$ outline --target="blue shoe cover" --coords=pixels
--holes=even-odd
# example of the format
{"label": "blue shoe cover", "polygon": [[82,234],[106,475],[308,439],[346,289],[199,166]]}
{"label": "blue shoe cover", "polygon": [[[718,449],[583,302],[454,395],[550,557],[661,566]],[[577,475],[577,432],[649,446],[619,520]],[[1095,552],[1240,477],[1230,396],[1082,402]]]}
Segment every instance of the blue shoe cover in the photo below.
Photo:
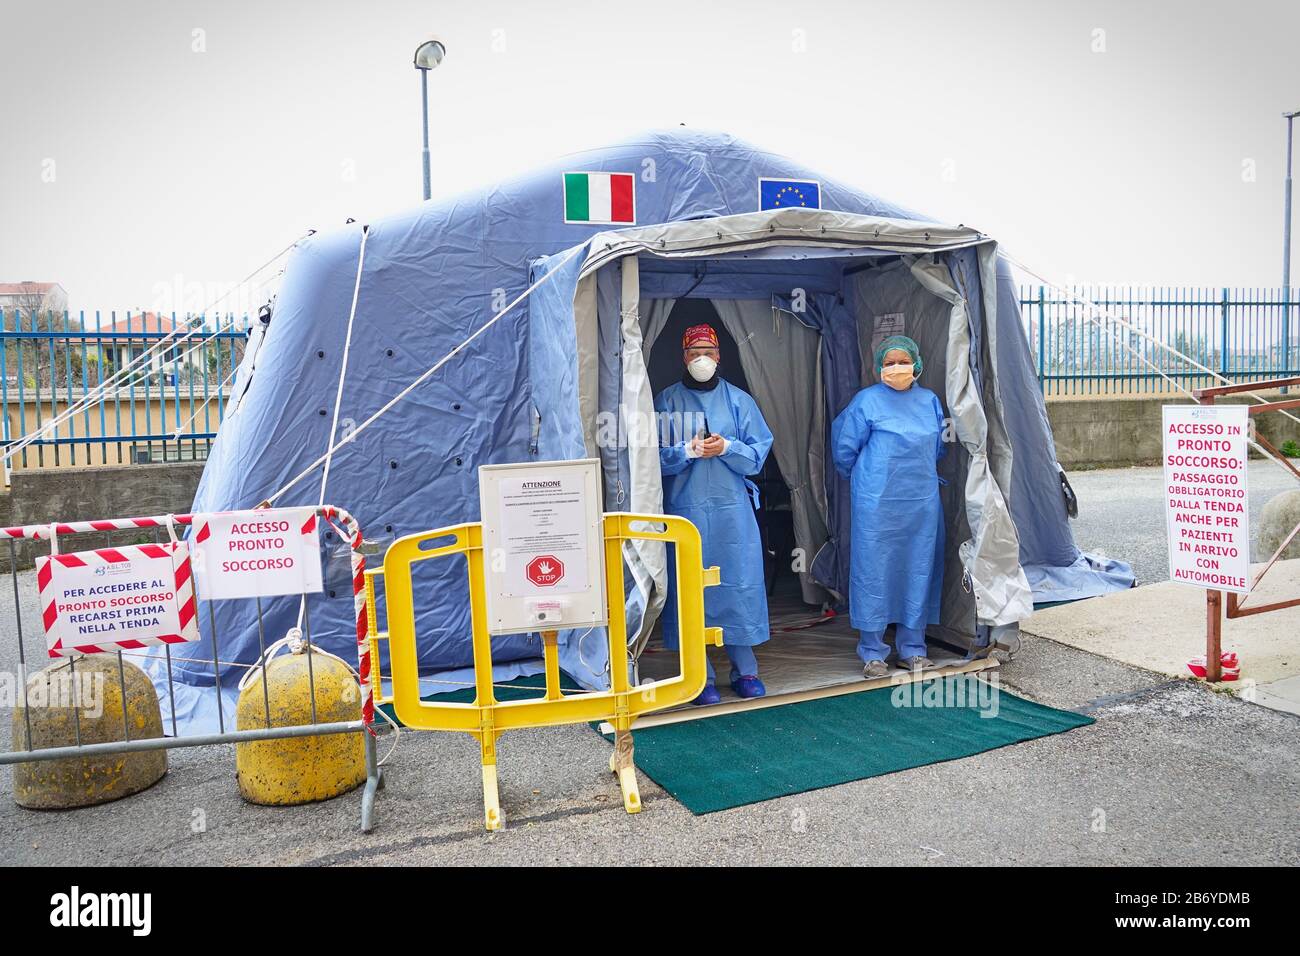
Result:
{"label": "blue shoe cover", "polygon": [[756,676],[733,676],[731,680],[731,686],[736,695],[743,699],[762,698],[766,693],[766,688],[760,679]]}
{"label": "blue shoe cover", "polygon": [[719,703],[721,700],[720,694],[714,683],[707,683],[703,691],[692,701],[693,705],[700,706],[705,706]]}

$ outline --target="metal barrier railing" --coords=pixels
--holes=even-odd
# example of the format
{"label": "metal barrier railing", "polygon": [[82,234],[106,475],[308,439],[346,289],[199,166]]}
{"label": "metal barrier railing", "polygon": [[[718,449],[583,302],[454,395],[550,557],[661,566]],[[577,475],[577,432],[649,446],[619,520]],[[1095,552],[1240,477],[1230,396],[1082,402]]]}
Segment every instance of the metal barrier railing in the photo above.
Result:
{"label": "metal barrier railing", "polygon": [[[1300,530],[1299,522],[1285,537],[1251,584],[1249,593],[1244,597],[1229,591],[1226,606],[1226,618],[1233,619],[1299,606],[1300,597],[1245,608],[1255,589],[1276,563]],[[1207,627],[1206,680],[1217,683],[1221,677],[1221,644],[1224,613],[1223,591],[1207,589]],[[1257,381],[1195,390],[1193,394],[1199,404],[1214,406],[1217,396],[1300,386],[1300,377]],[[1252,429],[1254,440],[1300,480],[1300,470],[1275,446],[1256,430]],[[1248,405],[1248,412],[1251,417],[1265,413],[1300,407],[1300,398]]]}
{"label": "metal barrier railing", "polygon": [[[399,720],[411,729],[458,731],[470,734],[480,743],[486,829],[498,830],[503,824],[498,792],[496,739],[505,731],[522,728],[605,721],[615,728],[615,746],[609,769],[618,775],[626,812],[637,813],[641,805],[633,763],[632,725],[639,715],[689,702],[703,690],[707,677],[706,644],[722,645],[722,628],[704,626],[703,589],[720,583],[718,567],[703,568],[700,533],[688,520],[674,516],[613,513],[604,515],[606,590],[610,604],[607,624],[610,690],[564,693],[560,684],[557,633],[542,631],[545,665],[545,692],[541,698],[500,702],[495,697],[485,599],[482,527],[474,522],[403,537],[389,547],[381,571],[367,572],[365,589],[373,643],[371,656],[378,661],[378,641],[389,642],[393,703]],[[463,554],[467,562],[476,698],[470,704],[422,700],[417,658],[412,569],[418,562]],[[681,673],[675,677],[631,687],[624,607],[623,542],[633,539],[664,542],[676,548]],[[382,573],[388,625],[387,633],[377,631],[376,583]]]}
{"label": "metal barrier railing", "polygon": [[[126,533],[137,539],[151,535],[156,546],[169,524],[192,525],[194,515],[177,515],[111,519],[3,528],[0,533],[8,542],[15,609],[15,630],[18,654],[18,693],[25,717],[24,749],[0,753],[0,765],[121,753],[358,732],[363,740],[366,774],[361,804],[361,827],[364,833],[373,829],[375,795],[383,783],[372,730],[373,708],[370,693],[370,646],[364,590],[365,562],[361,530],[348,512],[330,505],[315,509],[316,516],[329,524],[349,548],[353,590],[353,609],[357,623],[359,719],[316,723],[316,684],[311,655],[323,652],[312,647],[310,606],[320,595],[307,595],[302,607],[302,631],[306,643],[312,722],[288,726],[272,726],[271,702],[266,679],[262,680],[265,716],[264,728],[227,729],[220,693],[221,674],[231,668],[253,669],[260,665],[222,659],[211,602],[195,590],[195,601],[206,601],[214,681],[210,692],[217,698],[218,734],[181,735],[177,730],[175,685],[170,645],[161,645],[166,668],[167,697],[171,716],[171,736],[130,738],[124,659],[152,655],[120,649],[115,651],[122,690],[123,740],[98,743],[82,743],[79,694],[72,699],[76,745],[34,748],[28,697],[28,659],[23,623],[23,604],[16,546],[19,540],[48,541],[51,536],[104,535],[106,544],[112,544],[112,535]],[[269,663],[261,599],[242,599],[256,602],[257,631],[262,663]],[[66,656],[71,675],[84,654]]]}
{"label": "metal barrier railing", "polygon": [[[206,458],[225,412],[235,370],[243,356],[249,321],[230,314],[176,317],[152,313],[82,312],[0,309],[0,437],[6,446],[29,434],[37,435],[7,462],[10,469],[134,463],[131,446],[156,444],[178,456],[187,452],[190,460]],[[76,409],[60,423],[59,416]]]}
{"label": "metal barrier railing", "polygon": [[[1170,394],[1182,388],[1209,387],[1217,382],[1207,369],[1229,381],[1300,375],[1300,345],[1295,341],[1300,324],[1300,290],[1276,288],[1197,288],[1136,286],[1072,287],[1067,290],[1038,285],[1020,287],[1018,299],[1022,321],[1044,395],[1049,398],[1136,397]],[[1118,328],[1092,314],[1095,308],[1131,323],[1132,329]],[[1202,369],[1162,347],[1162,343],[1200,364]]]}

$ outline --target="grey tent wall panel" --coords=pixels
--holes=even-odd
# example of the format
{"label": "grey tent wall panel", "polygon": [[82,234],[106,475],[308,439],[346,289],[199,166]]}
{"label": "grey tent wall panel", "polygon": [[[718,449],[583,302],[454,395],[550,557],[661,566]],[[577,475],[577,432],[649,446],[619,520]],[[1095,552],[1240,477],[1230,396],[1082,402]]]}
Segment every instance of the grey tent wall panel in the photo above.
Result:
{"label": "grey tent wall panel", "polygon": [[[772,451],[789,492],[796,544],[807,557],[817,553],[828,539],[824,498],[820,503],[813,489],[813,474],[821,476],[825,450],[824,397],[818,386],[820,335],[774,305],[769,298],[756,299],[711,299],[725,328],[736,342],[742,367],[755,400],[774,436]],[[804,602],[820,606],[828,597],[826,591],[813,579],[810,569],[798,573]]]}

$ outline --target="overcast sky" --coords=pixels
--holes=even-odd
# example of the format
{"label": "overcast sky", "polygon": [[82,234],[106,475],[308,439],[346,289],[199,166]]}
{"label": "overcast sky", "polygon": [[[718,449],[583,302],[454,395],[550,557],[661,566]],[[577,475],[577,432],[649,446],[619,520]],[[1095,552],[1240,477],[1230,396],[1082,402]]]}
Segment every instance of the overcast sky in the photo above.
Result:
{"label": "overcast sky", "polygon": [[76,308],[198,308],[302,233],[404,208],[420,200],[420,100],[412,49],[430,34],[447,42],[448,58],[431,76],[434,196],[482,184],[581,147],[606,144],[643,128],[685,125],[729,132],[940,220],[978,226],[1035,269],[1060,282],[1280,286],[1285,109],[1300,109],[1300,2],[1011,2],[709,2],[597,3],[290,0],[251,2],[0,0],[0,281],[59,280]]}

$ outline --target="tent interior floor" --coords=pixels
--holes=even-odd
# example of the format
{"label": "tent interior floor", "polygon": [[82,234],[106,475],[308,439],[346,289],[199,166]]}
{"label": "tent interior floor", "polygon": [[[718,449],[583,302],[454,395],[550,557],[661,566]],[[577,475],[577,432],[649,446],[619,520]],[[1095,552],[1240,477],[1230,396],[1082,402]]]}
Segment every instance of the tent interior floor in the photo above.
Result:
{"label": "tent interior floor", "polygon": [[[965,653],[927,637],[929,656],[936,668],[913,674],[894,668],[887,677],[866,681],[856,651],[858,631],[851,626],[847,613],[808,627],[794,627],[821,618],[816,608],[803,604],[797,594],[774,594],[769,597],[770,640],[755,648],[760,677],[768,690],[765,698],[739,699],[730,688],[730,663],[723,648],[708,648],[709,657],[716,671],[721,703],[709,706],[687,705],[638,718],[636,729],[785,704],[818,697],[878,689],[946,674],[971,672],[998,667],[995,657],[967,661]],[[680,672],[677,652],[663,648],[659,626],[639,659],[640,679],[668,679]],[[892,647],[892,632],[885,636]]]}
{"label": "tent interior floor", "polygon": [[[754,649],[767,693],[765,697],[745,700],[737,697],[729,686],[730,663],[723,648],[710,647],[707,651],[715,669],[721,702],[710,706],[684,705],[638,717],[634,730],[799,702],[806,700],[891,687],[949,674],[970,673],[999,667],[999,661],[993,656],[968,661],[965,652],[927,636],[927,649],[935,668],[913,674],[896,668],[883,678],[865,680],[856,651],[858,636],[846,613],[823,620],[817,608],[802,603],[796,581],[782,576],[769,597],[770,640]],[[661,626],[657,625],[639,659],[640,680],[667,680],[680,673],[678,652],[663,648]],[[472,696],[472,684],[420,677],[422,697],[427,700],[449,692]],[[535,677],[507,683],[526,689],[541,688]],[[563,674],[563,687],[568,694],[583,692]],[[382,685],[384,697],[392,697],[391,683],[385,678]],[[601,733],[613,731],[607,724],[602,724]],[[885,636],[892,648],[892,631]]]}

